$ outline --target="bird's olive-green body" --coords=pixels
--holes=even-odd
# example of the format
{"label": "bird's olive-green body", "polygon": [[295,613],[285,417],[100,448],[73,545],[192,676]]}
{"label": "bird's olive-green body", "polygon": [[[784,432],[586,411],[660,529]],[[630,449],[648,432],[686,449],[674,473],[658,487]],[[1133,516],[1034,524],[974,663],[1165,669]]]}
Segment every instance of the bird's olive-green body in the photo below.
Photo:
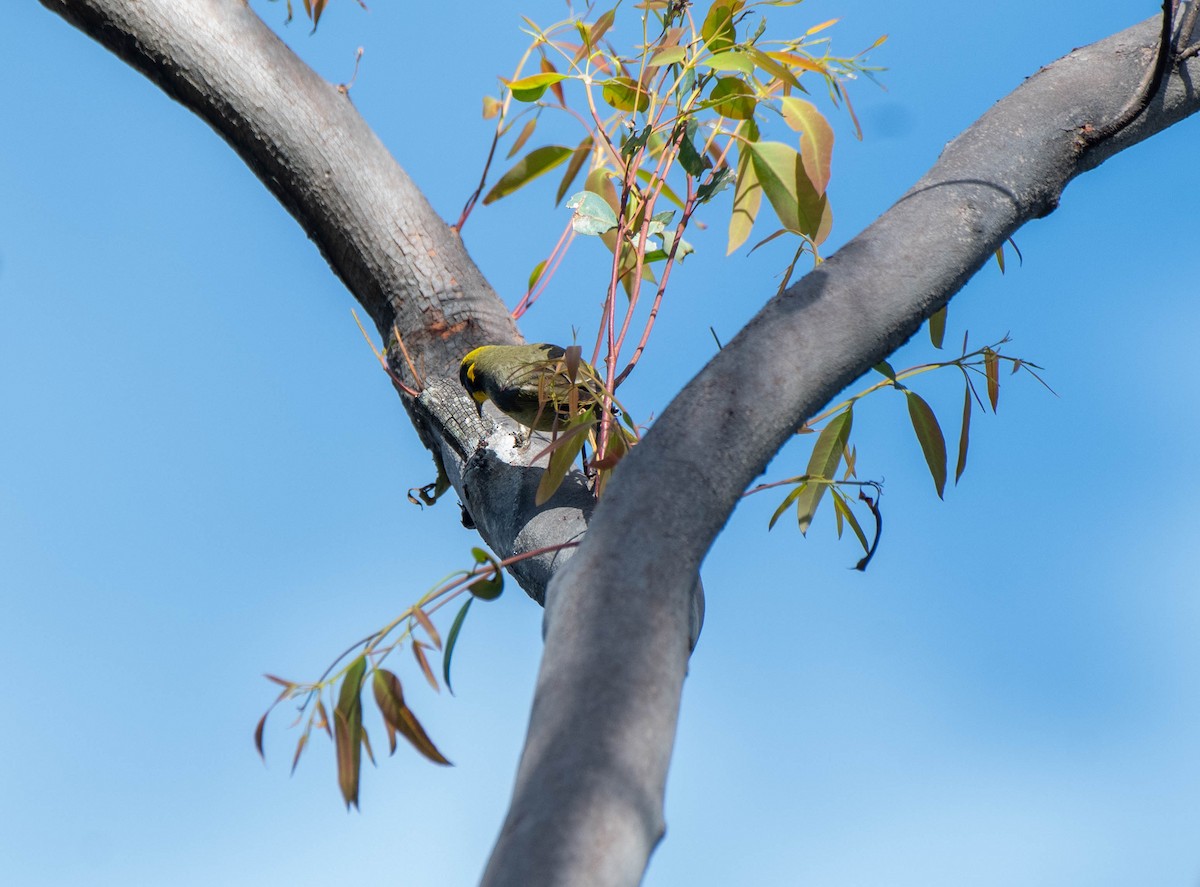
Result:
{"label": "bird's olive-green body", "polygon": [[[491,345],[475,348],[464,357],[460,366],[460,381],[480,409],[485,401],[490,400],[499,410],[525,427],[541,431],[549,431],[564,424],[570,417],[571,388],[578,392],[577,402],[586,406],[594,401],[587,387],[569,378],[564,366],[565,349],[551,344],[528,344],[513,346]],[[592,374],[591,367],[581,362],[578,375]]]}

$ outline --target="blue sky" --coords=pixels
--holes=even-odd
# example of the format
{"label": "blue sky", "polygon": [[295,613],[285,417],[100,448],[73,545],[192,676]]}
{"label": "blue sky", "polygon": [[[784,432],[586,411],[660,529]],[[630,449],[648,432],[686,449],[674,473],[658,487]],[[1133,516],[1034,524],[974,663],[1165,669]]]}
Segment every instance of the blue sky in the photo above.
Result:
{"label": "blue sky", "polygon": [[[439,770],[403,750],[364,774],[361,814],[341,808],[328,744],[316,744],[291,780],[286,712],[267,731],[268,767],[254,754],[250,731],[274,694],[262,672],[312,678],[347,644],[388,619],[468,556],[476,537],[461,528],[453,502],[420,511],[403,498],[433,471],[350,317],[351,300],[291,219],[214,133],[130,69],[34,3],[9,9],[0,42],[8,124],[0,151],[0,661],[8,682],[9,727],[0,732],[0,856],[12,884],[307,884],[354,876],[416,884],[468,884],[478,877],[507,803],[540,650],[540,611],[515,590],[471,615],[456,655],[456,699],[408,681],[411,703],[455,767]],[[1194,885],[1200,877],[1200,607],[1194,561],[1197,410],[1188,380],[1200,323],[1195,252],[1182,246],[1200,185],[1192,120],[1073,182],[1056,213],[1017,234],[1025,263],[986,268],[952,304],[948,340],[1014,338],[1013,352],[1043,365],[1057,398],[1028,379],[1005,380],[999,417],[976,417],[964,480],[938,503],[898,397],[879,399],[855,419],[862,474],[886,479],[884,542],[865,576],[847,569],[858,556],[821,515],[805,541],[787,523],[765,530],[777,498],[746,501],[705,562],[709,615],[687,682],[667,802],[668,835],[647,873],[647,885]],[[871,222],[933,162],[942,145],[1042,64],[1154,13],[1157,3],[986,4],[811,1],[770,16],[771,26],[792,33],[839,14],[834,47],[852,53],[885,32],[883,84],[852,87],[867,136],[861,144],[835,111],[834,247]],[[523,47],[518,12],[547,22],[562,6],[457,3],[454,23],[433,5],[335,2],[313,37],[296,21],[284,35],[326,78],[347,81],[361,46],[366,48],[353,100],[445,218],[453,220],[476,180],[489,133],[478,106]],[[723,224],[716,223],[680,272],[643,370],[630,387],[634,413],[652,414],[712,353],[711,324],[726,340],[775,287],[780,253],[722,258]],[[500,292],[511,299],[564,223],[545,188],[476,212],[464,232],[471,252]],[[522,323],[530,339],[566,341],[595,305],[585,259]],[[918,388],[948,418],[961,402],[949,379]],[[807,455],[799,446],[781,453],[769,475],[799,474]],[[907,366],[933,354],[920,338],[893,361]],[[280,4],[255,3],[261,14],[281,24]]]}

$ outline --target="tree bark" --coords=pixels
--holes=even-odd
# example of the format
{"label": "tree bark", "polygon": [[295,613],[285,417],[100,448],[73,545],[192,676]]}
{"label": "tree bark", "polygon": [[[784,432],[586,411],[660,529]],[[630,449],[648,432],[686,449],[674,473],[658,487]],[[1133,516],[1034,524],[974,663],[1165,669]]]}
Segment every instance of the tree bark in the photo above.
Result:
{"label": "tree bark", "polygon": [[[489,885],[635,885],[663,831],[662,802],[689,648],[698,628],[700,601],[694,586],[701,561],[741,495],[791,433],[849,383],[904,342],[971,277],[1022,223],[1052,211],[1069,179],[1200,108],[1192,81],[1200,66],[1191,53],[1132,125],[1101,141],[1089,137],[1119,115],[1141,80],[1157,49],[1157,18],[1071,54],[1037,73],[950,144],[932,170],[874,224],[763,309],[674,400],[618,470],[593,520],[587,492],[574,483],[542,510],[531,505],[535,472],[505,440],[511,429],[478,424],[453,385],[431,384],[418,404],[401,394],[423,439],[440,458],[492,549],[504,556],[588,535],[572,558],[550,556],[528,563],[519,581],[546,606],[546,647],[512,804],[483,881]],[[454,377],[459,357],[476,344],[520,341],[514,324],[461,245],[360,118],[345,93],[314,75],[243,3],[227,0],[41,0],[127,61],[215,128],[296,218],[388,340],[394,328],[425,377]],[[393,371],[412,382],[405,364],[392,360]]]}

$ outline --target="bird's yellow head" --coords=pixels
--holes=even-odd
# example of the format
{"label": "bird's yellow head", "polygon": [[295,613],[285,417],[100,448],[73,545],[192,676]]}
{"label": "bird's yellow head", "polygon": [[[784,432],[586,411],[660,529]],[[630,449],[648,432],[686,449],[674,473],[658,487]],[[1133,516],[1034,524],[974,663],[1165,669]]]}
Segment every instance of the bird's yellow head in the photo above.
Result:
{"label": "bird's yellow head", "polygon": [[488,396],[483,387],[481,379],[477,378],[477,370],[476,363],[480,355],[489,346],[484,346],[472,350],[463,358],[460,367],[460,383],[476,403],[478,407],[482,408],[482,404],[487,400]]}

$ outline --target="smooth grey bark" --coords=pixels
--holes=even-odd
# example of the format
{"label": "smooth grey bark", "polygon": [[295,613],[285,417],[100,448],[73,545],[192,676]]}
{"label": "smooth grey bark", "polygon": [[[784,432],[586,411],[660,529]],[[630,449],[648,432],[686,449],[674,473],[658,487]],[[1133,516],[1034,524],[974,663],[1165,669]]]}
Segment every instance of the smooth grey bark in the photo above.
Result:
{"label": "smooth grey bark", "polygon": [[[546,647],[512,805],[484,879],[488,885],[635,885],[663,831],[662,800],[697,602],[693,589],[699,564],[742,493],[793,431],[847,384],[902,343],[969,278],[1022,223],[1052,211],[1067,181],[1124,148],[1195,112],[1200,102],[1191,84],[1199,68],[1193,53],[1134,124],[1099,144],[1090,139],[1134,94],[1156,46],[1157,19],[1071,54],[1041,71],[948,146],[936,166],[878,221],[764,309],[677,397],[618,470],[574,558],[538,568],[542,582],[556,568],[546,596]],[[139,69],[217,129],[301,223],[386,337],[393,323],[428,376],[452,376],[458,357],[476,343],[516,341],[516,330],[459,243],[391,159],[344,94],[312,73],[238,0],[41,0]],[[524,533],[530,507],[512,509],[513,491],[530,482],[524,466],[489,495],[490,477],[510,471],[496,433],[485,450],[472,449],[468,417],[451,433],[456,406],[440,406],[432,385],[429,396],[410,408],[423,440],[442,455],[494,550],[503,555],[578,536],[588,517],[566,522],[543,508],[545,543]]]}

